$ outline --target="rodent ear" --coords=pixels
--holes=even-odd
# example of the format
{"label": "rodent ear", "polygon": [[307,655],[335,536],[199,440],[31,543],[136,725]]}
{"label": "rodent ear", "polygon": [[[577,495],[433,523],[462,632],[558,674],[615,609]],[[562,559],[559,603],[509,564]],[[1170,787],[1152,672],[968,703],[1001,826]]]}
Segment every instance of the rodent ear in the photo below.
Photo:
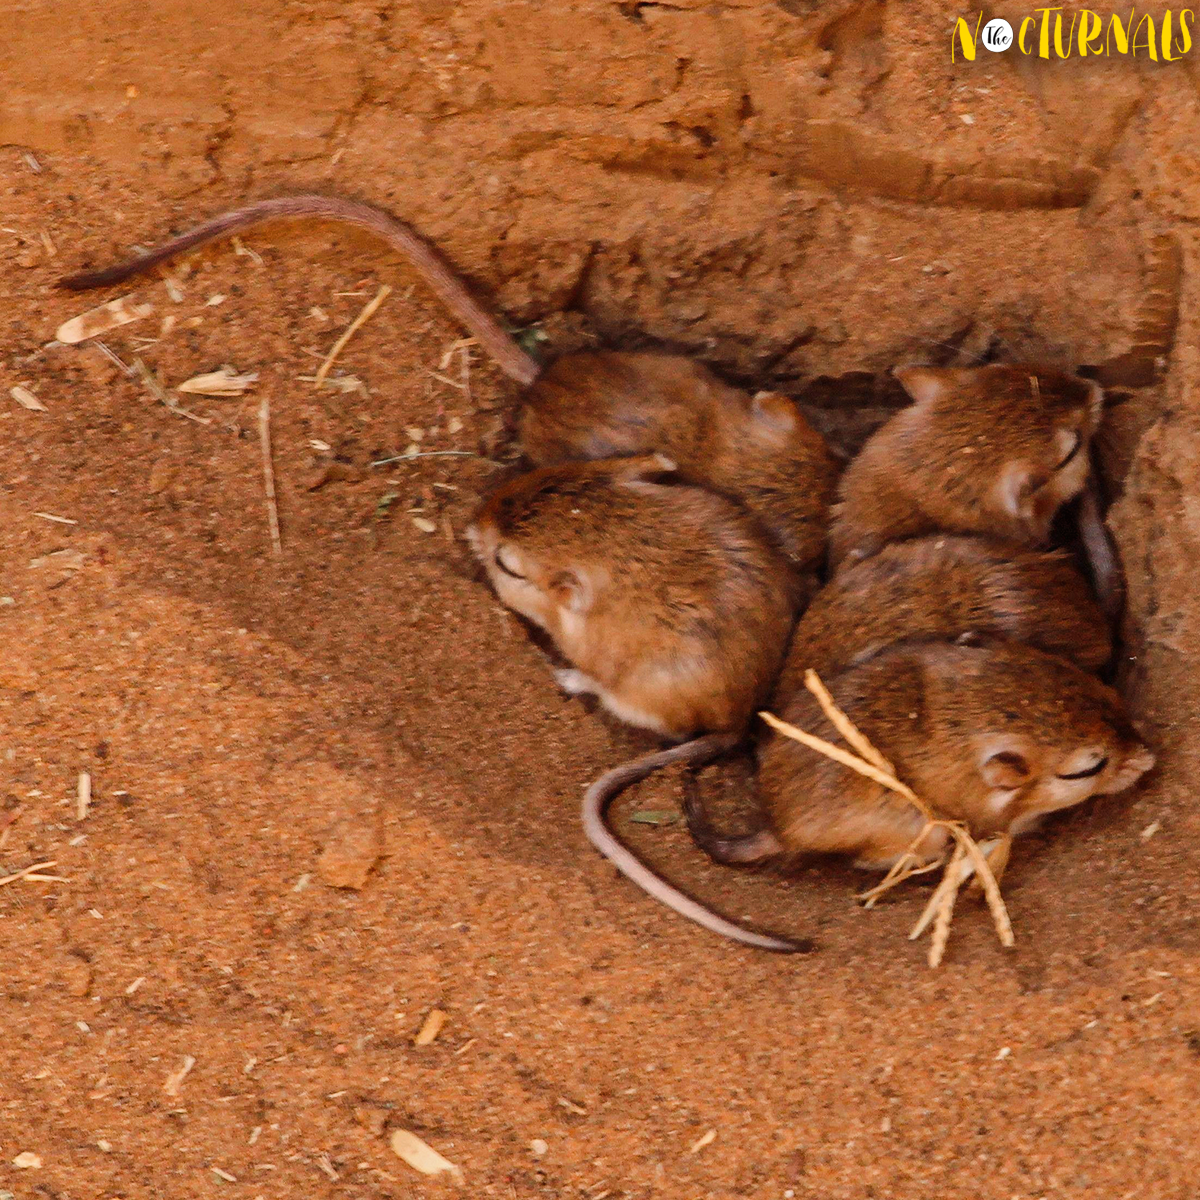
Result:
{"label": "rodent ear", "polygon": [[1083,433],[1077,428],[1058,428],[1054,434],[1054,439],[1056,455],[1056,469],[1061,469],[1067,465],[1083,447]]}
{"label": "rodent ear", "polygon": [[958,372],[947,368],[936,368],[914,365],[894,368],[892,374],[917,405],[932,404],[942,396]]}
{"label": "rodent ear", "polygon": [[759,391],[751,399],[751,411],[754,418],[769,427],[780,432],[790,432],[795,428],[797,419],[797,410],[793,401],[785,395],[771,391]]}
{"label": "rodent ear", "polygon": [[576,613],[584,613],[591,607],[594,597],[591,582],[585,574],[575,570],[566,569],[556,573],[549,582],[548,589],[561,607]]}
{"label": "rodent ear", "polygon": [[1032,770],[1026,757],[1011,745],[1011,739],[1005,739],[1004,747],[998,748],[998,744],[985,745],[979,768],[980,774],[986,784],[990,788],[1003,791],[1015,790],[1029,781],[1032,776]]}
{"label": "rodent ear", "polygon": [[639,480],[677,471],[677,463],[667,455],[659,452],[640,455],[614,460],[613,477],[622,480]]}
{"label": "rodent ear", "polygon": [[996,487],[996,492],[1002,509],[1012,516],[1021,519],[1027,518],[1032,515],[1031,494],[1037,488],[1032,470],[1025,464],[1018,461],[1010,461],[1003,466]]}

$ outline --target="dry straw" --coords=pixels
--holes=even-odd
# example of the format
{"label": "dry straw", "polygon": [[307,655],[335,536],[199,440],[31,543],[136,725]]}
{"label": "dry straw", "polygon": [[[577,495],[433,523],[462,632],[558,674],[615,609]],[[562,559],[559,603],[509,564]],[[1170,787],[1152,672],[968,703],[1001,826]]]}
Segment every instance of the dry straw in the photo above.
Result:
{"label": "dry straw", "polygon": [[335,343],[318,369],[314,378],[314,386],[319,389],[325,380],[326,376],[341,352],[355,334],[370,318],[393,290],[390,285],[382,285],[374,298],[368,302]]}
{"label": "dry straw", "polygon": [[986,852],[973,838],[961,822],[940,818],[914,791],[896,777],[894,767],[839,708],[815,672],[810,669],[805,672],[805,685],[817,700],[827,718],[857,754],[815,736],[762,711],[759,715],[776,731],[861,774],[909,801],[925,818],[925,825],[906,851],[891,868],[881,883],[861,896],[869,908],[880,896],[914,875],[938,868],[945,860],[925,863],[916,851],[931,831],[940,828],[948,831],[954,842],[954,849],[938,887],[909,936],[915,940],[933,923],[928,961],[931,968],[939,965],[944,954],[955,903],[960,888],[973,874],[982,888],[1001,944],[1007,947],[1014,945],[1013,929],[988,857],[993,857],[1001,871],[1007,859],[1009,839],[1005,837],[989,844]]}

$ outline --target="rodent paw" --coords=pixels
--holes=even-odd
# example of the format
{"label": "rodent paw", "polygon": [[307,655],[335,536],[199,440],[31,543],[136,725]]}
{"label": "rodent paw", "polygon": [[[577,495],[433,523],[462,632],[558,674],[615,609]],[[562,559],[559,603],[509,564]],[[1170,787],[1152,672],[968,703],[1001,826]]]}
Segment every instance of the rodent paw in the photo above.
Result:
{"label": "rodent paw", "polygon": [[573,668],[556,668],[553,672],[555,680],[560,688],[569,695],[575,695],[594,694],[597,690],[594,682],[582,672]]}

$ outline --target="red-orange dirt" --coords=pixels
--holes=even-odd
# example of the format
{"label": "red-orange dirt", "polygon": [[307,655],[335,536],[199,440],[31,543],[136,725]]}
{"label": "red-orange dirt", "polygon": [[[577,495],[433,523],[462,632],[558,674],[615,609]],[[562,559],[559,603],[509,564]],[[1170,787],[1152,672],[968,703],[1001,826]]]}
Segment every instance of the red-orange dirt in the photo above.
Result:
{"label": "red-orange dirt", "polygon": [[[1200,966],[1195,565],[1200,548],[1195,259],[1200,71],[1194,61],[950,59],[951,12],[931,0],[621,3],[233,0],[15,0],[0,45],[0,877],[42,861],[54,879],[0,885],[0,1199],[374,1197],[453,1194],[452,1183],[420,1177],[388,1149],[390,1130],[410,1129],[459,1166],[470,1197],[881,1199],[1195,1196],[1200,1173]],[[982,908],[963,904],[939,972],[905,936],[928,891],[914,884],[871,913],[854,905],[860,875],[817,863],[788,878],[714,867],[680,826],[631,823],[633,811],[677,808],[678,780],[655,779],[618,805],[615,827],[661,870],[730,914],[819,941],[811,956],[775,958],[725,944],[655,905],[586,847],[575,813],[586,781],[649,743],[556,691],[541,653],[479,580],[460,537],[505,448],[517,392],[478,358],[464,377],[456,328],[403,263],[366,237],[321,225],[275,226],[201,254],[191,268],[129,288],[156,311],[90,345],[54,344],[54,329],[93,301],[52,289],[60,273],[112,259],[244,198],[323,189],[383,203],[419,228],[519,325],[541,322],[554,345],[579,337],[683,346],[745,382],[816,396],[814,380],[989,349],[1095,365],[1134,345],[1156,236],[1173,235],[1185,255],[1179,337],[1159,384],[1135,389],[1111,414],[1105,458],[1130,589],[1124,687],[1161,760],[1139,791],[1074,812],[1021,845],[1004,885],[1018,944],[1002,951]],[[226,363],[259,379],[243,398],[179,397],[204,424],[171,411],[120,366],[139,358],[170,387]],[[269,399],[284,553],[272,555],[261,473],[257,406]],[[344,351],[322,391],[305,378],[383,282],[396,289]],[[731,767],[705,777],[730,825],[746,812],[747,780]],[[448,1019],[431,1045],[413,1039],[435,1007]],[[421,450],[473,452],[382,464],[415,442]],[[360,890],[330,887],[372,861]],[[93,781],[86,816],[75,794],[82,771]],[[9,399],[24,386],[47,411]]]}

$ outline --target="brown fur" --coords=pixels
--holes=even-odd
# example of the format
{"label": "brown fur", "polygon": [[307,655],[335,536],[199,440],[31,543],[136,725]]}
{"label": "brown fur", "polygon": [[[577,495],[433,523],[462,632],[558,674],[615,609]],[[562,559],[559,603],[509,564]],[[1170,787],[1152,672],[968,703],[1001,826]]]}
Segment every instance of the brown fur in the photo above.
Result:
{"label": "brown fur", "polygon": [[1079,492],[1087,478],[1088,444],[1100,417],[1102,398],[1098,386],[1056,370],[1022,364],[964,369],[905,368],[895,373],[916,402],[884,424],[870,439],[842,477],[831,530],[830,559],[833,568],[878,552],[884,544],[939,531],[986,534],[1033,546],[1045,544],[1057,508]]}
{"label": "brown fur", "polygon": [[[976,838],[1024,832],[1046,813],[1129,787],[1153,764],[1153,757],[1133,728],[1116,692],[1063,660],[1011,642],[978,647],[916,642],[893,647],[827,682],[838,705],[895,766],[898,775],[941,816],[963,820]],[[871,781],[781,735],[772,734],[761,755],[758,792],[779,849],[787,853],[830,852],[854,855],[862,865],[883,866],[895,860],[920,832],[925,819],[908,804]],[[840,740],[809,692],[801,691],[783,708],[782,718],[830,741]],[[1059,776],[1088,769],[1104,757],[1109,761],[1098,773],[1071,781]],[[940,850],[944,837],[937,833],[924,848],[929,854]]]}
{"label": "brown fur", "polygon": [[[567,691],[594,692],[613,713],[631,723],[677,739],[701,732],[741,731],[755,707],[764,701],[781,663],[792,618],[795,588],[786,564],[752,519],[729,500],[699,488],[655,481],[673,466],[659,455],[542,468],[504,484],[482,507],[468,535],[502,600],[547,631],[577,670],[559,673]],[[504,567],[526,577],[515,580]]]}
{"label": "brown fur", "polygon": [[551,365],[528,391],[521,417],[521,443],[530,460],[539,465],[659,451],[676,461],[682,479],[710,488],[742,503],[759,518],[789,559],[803,572],[821,568],[829,513],[838,468],[824,441],[788,398],[769,392],[752,396],[721,381],[704,365],[677,355],[604,351],[568,355]]}
{"label": "brown fur", "polygon": [[893,643],[908,640],[953,641],[968,634],[1013,639],[1068,658],[1087,671],[1098,671],[1109,661],[1112,646],[1107,624],[1084,580],[1065,555],[979,537],[936,535],[888,545],[873,557],[846,567],[816,596],[798,623],[775,695],[784,703],[803,687],[804,670],[811,667],[824,679]]}

